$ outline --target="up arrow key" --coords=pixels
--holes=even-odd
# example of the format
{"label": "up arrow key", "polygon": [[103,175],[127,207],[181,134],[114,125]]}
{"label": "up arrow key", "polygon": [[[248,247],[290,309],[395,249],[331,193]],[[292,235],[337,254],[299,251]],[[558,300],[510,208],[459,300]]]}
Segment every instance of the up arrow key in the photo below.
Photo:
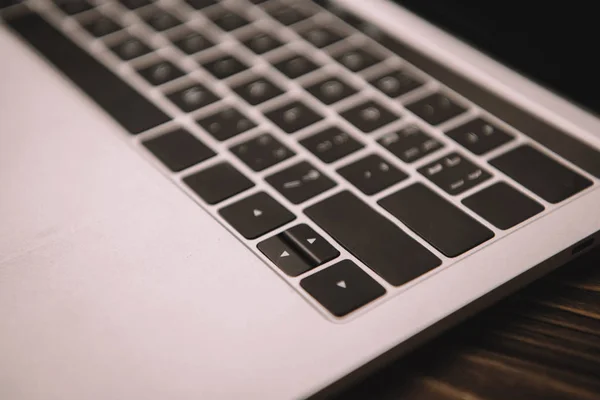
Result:
{"label": "up arrow key", "polygon": [[336,283],[337,286],[342,288],[345,289],[347,288],[346,282],[343,280]]}
{"label": "up arrow key", "polygon": [[280,258],[287,257],[290,255],[287,251],[283,251],[280,256]]}

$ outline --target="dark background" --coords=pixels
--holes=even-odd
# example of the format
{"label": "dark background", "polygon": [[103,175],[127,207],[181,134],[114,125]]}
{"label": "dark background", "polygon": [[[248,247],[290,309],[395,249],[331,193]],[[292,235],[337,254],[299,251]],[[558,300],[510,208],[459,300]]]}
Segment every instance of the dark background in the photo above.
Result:
{"label": "dark background", "polygon": [[598,2],[591,0],[560,1],[492,0],[394,0],[402,5],[451,32],[497,59],[586,108],[600,115],[600,19],[596,10]]}

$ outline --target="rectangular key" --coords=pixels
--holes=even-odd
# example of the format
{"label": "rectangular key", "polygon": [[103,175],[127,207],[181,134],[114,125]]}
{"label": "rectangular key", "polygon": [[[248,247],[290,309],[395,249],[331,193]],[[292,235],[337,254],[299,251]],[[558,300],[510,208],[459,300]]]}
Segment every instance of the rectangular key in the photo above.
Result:
{"label": "rectangular key", "polygon": [[344,191],[326,199],[306,209],[304,213],[322,228],[351,253],[392,285],[399,286],[433,269],[442,263],[439,259],[398,227],[350,192]]}
{"label": "rectangular key", "polygon": [[132,134],[139,133],[169,121],[169,117],[149,101],[92,57],[86,53],[38,15],[33,13],[7,20],[8,25],[19,34],[65,75],[86,93],[101,107],[128,131]]}
{"label": "rectangular key", "polygon": [[494,237],[493,232],[422,184],[418,183],[399,191],[379,201],[380,205],[448,257],[455,257]]}
{"label": "rectangular key", "polygon": [[527,145],[523,145],[490,161],[491,164],[542,198],[551,203],[558,203],[592,185],[591,181],[566,167],[532,147]]}

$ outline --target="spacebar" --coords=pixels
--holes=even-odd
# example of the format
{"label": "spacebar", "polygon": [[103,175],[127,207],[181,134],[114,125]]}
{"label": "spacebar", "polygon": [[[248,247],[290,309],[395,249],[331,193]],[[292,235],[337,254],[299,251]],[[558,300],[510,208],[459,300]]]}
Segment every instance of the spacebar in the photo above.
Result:
{"label": "spacebar", "polygon": [[78,86],[131,134],[136,134],[168,121],[169,117],[126,83],[43,19],[39,14],[29,13],[7,20],[7,24],[72,81]]}
{"label": "spacebar", "polygon": [[392,285],[399,286],[425,273],[441,264],[440,260],[428,250],[375,210],[348,191],[344,191],[326,199],[306,209],[304,213],[352,254],[371,269]]}

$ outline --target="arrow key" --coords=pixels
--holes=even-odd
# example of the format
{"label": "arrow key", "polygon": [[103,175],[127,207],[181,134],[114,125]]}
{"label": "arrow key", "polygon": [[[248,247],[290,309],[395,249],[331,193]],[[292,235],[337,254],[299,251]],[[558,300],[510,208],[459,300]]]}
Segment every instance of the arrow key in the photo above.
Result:
{"label": "arrow key", "polygon": [[309,260],[315,265],[321,265],[339,256],[339,252],[322,237],[318,234],[309,226],[305,224],[301,224],[288,229],[280,235],[302,253],[304,254],[305,258]]}
{"label": "arrow key", "polygon": [[263,241],[258,244],[258,249],[272,262],[285,273],[292,277],[298,276],[316,267],[295,250],[292,245],[280,236],[282,235],[277,235]]}

